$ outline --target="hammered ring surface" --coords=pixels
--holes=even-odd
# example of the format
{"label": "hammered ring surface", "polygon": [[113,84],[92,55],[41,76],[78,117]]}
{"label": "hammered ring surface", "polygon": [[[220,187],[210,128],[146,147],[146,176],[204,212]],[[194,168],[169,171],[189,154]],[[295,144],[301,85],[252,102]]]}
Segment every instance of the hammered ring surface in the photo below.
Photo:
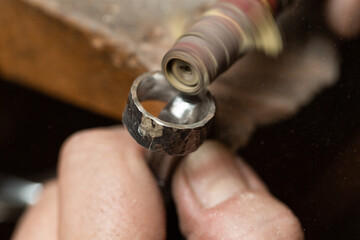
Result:
{"label": "hammered ring surface", "polygon": [[[206,138],[209,132],[210,126],[214,117],[216,109],[215,102],[211,94],[208,91],[200,95],[185,95],[170,85],[161,71],[146,73],[140,76],[134,81],[129,94],[127,105],[123,114],[123,122],[132,137],[142,146],[152,151],[159,153],[180,156],[185,155],[196,150]],[[147,100],[156,100],[165,102],[166,106],[157,117],[149,113],[140,102]]]}

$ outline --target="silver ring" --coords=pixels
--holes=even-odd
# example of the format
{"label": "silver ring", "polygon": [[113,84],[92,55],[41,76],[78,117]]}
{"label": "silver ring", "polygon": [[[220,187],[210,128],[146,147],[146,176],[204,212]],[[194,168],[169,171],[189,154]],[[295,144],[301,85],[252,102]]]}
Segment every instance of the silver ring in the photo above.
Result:
{"label": "silver ring", "polygon": [[[206,138],[209,132],[210,126],[214,117],[216,108],[214,99],[209,92],[194,96],[186,95],[182,93],[170,85],[162,73],[159,71],[146,73],[138,77],[134,82],[129,93],[127,105],[123,114],[123,122],[131,135],[139,144],[148,149],[158,153],[164,153],[179,156],[185,155],[196,150]],[[162,110],[158,117],[153,116],[142,106],[141,102],[147,100],[156,100],[163,101],[167,103],[166,107]]]}

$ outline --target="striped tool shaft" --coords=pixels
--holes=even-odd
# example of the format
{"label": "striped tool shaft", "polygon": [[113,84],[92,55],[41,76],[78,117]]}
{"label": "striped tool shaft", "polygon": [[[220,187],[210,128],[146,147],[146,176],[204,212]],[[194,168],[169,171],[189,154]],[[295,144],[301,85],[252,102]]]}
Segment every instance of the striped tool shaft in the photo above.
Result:
{"label": "striped tool shaft", "polygon": [[194,95],[203,92],[205,88],[222,73],[228,69],[236,60],[247,52],[253,50],[260,50],[271,56],[275,56],[281,52],[282,48],[282,38],[274,17],[278,11],[290,2],[290,0],[219,0],[183,35],[179,39],[175,44],[165,55],[162,62],[162,69],[169,82],[177,89],[185,93]]}

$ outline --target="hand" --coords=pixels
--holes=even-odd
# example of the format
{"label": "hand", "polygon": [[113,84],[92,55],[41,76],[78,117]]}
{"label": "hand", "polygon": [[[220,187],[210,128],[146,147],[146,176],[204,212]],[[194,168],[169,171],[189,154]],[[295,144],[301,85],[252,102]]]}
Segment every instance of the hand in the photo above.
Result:
{"label": "hand", "polygon": [[[159,190],[144,160],[144,150],[136,144],[123,128],[111,128],[85,131],[74,135],[65,144],[60,155],[58,179],[47,185],[38,204],[30,208],[22,218],[13,238],[15,240],[35,240],[97,239],[132,240],[136,239],[157,240],[165,239],[165,210]],[[177,207],[182,231],[188,239],[196,240],[227,239],[303,239],[303,234],[298,220],[288,208],[272,196],[261,181],[246,163],[232,155],[225,147],[215,142],[207,142],[196,152],[183,161],[176,172],[173,183],[173,194]]]}

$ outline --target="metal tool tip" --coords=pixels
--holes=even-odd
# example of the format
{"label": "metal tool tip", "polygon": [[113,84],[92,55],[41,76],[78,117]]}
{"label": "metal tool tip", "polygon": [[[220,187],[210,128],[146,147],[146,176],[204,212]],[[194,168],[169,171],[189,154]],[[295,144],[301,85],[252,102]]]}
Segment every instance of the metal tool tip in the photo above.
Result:
{"label": "metal tool tip", "polygon": [[169,56],[164,58],[163,65],[163,71],[168,82],[174,87],[180,91],[187,94],[195,95],[203,91],[206,87],[204,84],[204,74],[197,68],[195,64],[189,63],[192,62],[175,56]]}

